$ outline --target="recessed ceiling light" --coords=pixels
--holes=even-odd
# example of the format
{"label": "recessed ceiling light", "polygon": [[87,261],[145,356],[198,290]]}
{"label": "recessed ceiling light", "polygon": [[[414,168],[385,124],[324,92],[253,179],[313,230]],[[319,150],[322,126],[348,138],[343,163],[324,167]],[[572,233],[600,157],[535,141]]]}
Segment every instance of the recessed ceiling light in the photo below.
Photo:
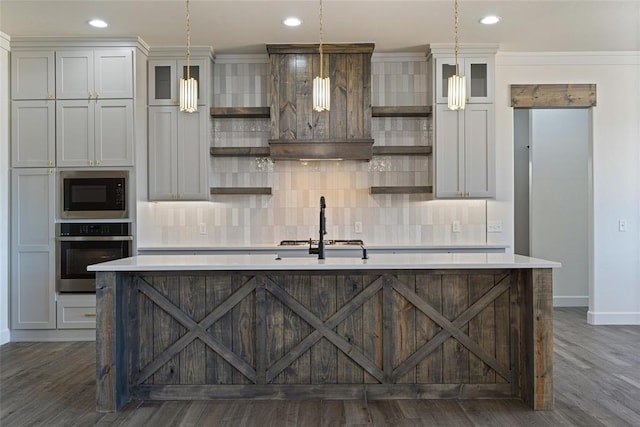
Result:
{"label": "recessed ceiling light", "polygon": [[108,27],[108,24],[104,21],[100,19],[93,19],[88,22],[89,24],[90,25],[97,28],[104,28]]}
{"label": "recessed ceiling light", "polygon": [[498,23],[501,19],[501,18],[495,15],[490,15],[483,17],[480,21],[482,24],[487,25],[492,25]]}
{"label": "recessed ceiling light", "polygon": [[291,27],[295,27],[301,25],[302,21],[299,19],[295,17],[291,17],[287,18],[283,21],[284,25]]}

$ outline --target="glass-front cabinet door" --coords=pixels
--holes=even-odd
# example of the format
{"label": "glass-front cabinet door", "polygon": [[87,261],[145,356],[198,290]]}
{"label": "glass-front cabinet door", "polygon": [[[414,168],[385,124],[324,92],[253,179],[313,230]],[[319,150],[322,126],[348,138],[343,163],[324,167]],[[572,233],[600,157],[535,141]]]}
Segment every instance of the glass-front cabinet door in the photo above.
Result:
{"label": "glass-front cabinet door", "polygon": [[[149,99],[149,105],[164,106],[179,105],[179,79],[187,77],[187,71],[186,60],[149,60],[149,91],[148,95]],[[189,75],[198,81],[198,104],[202,105],[206,104],[206,100],[205,96],[208,92],[208,83],[200,78],[204,73],[205,60],[193,59],[190,62]]]}
{"label": "glass-front cabinet door", "polygon": [[[493,102],[493,58],[481,57],[482,58],[458,57],[458,68],[461,75],[466,76],[466,94],[468,103],[489,103]],[[436,77],[436,95],[437,103],[447,103],[448,91],[448,78],[455,74],[455,57],[437,58]]]}

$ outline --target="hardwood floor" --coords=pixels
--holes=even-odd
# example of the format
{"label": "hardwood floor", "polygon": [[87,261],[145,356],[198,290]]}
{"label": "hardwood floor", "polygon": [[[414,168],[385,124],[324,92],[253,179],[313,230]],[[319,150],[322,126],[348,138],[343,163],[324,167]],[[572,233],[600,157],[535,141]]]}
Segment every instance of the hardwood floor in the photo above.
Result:
{"label": "hardwood floor", "polygon": [[585,309],[564,308],[554,310],[555,356],[555,411],[533,412],[518,401],[509,400],[441,401],[404,400],[390,401],[252,401],[132,402],[121,413],[99,414],[95,413],[95,343],[10,343],[0,347],[0,426],[254,426],[446,426],[640,426],[640,326],[591,326],[586,323]]}

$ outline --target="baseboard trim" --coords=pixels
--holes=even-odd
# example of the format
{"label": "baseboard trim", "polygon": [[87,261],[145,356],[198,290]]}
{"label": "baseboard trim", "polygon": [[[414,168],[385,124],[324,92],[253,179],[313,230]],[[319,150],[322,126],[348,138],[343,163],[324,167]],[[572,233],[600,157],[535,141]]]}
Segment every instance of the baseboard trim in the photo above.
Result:
{"label": "baseboard trim", "polygon": [[553,296],[553,307],[589,307],[589,296]]}
{"label": "baseboard trim", "polygon": [[0,331],[0,345],[6,344],[6,343],[10,342],[11,334],[9,329],[5,329]]}
{"label": "baseboard trim", "polygon": [[86,330],[11,330],[11,342],[51,342],[74,341],[95,341],[96,331],[92,329]]}
{"label": "baseboard trim", "polygon": [[596,312],[588,311],[587,316],[587,323],[593,325],[640,325],[640,312]]}

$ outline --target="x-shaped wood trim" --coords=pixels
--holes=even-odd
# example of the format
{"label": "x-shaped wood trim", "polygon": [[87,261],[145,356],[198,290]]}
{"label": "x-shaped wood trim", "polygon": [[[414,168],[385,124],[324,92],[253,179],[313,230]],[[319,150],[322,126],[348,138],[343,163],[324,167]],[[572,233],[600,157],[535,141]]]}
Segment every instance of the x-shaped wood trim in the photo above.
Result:
{"label": "x-shaped wood trim", "polygon": [[141,277],[137,275],[136,279],[137,289],[145,295],[154,303],[186,328],[188,332],[167,348],[142,370],[136,380],[136,384],[141,384],[154,373],[195,339],[199,338],[213,350],[254,383],[256,382],[256,370],[249,364],[207,332],[207,329],[228,312],[236,305],[256,289],[257,285],[256,277],[253,277],[231,295],[203,319],[197,323],[188,315],[154,288]]}
{"label": "x-shaped wood trim", "polygon": [[297,300],[285,291],[270,278],[266,278],[265,286],[268,291],[315,329],[312,333],[291,349],[288,353],[275,363],[267,371],[266,380],[269,384],[276,376],[323,337],[327,339],[370,374],[381,382],[383,381],[383,373],[380,368],[343,337],[332,330],[360,307],[382,288],[382,278],[380,277],[361,291],[325,321],[321,320]]}
{"label": "x-shaped wood trim", "polygon": [[450,321],[407,286],[399,281],[397,277],[392,276],[391,284],[392,288],[441,327],[441,331],[428,341],[401,364],[393,370],[392,378],[394,382],[413,368],[428,355],[452,336],[494,370],[507,381],[511,382],[511,370],[502,364],[493,356],[487,352],[460,329],[463,326],[476,316],[487,306],[506,291],[510,286],[509,276],[505,276],[492,288],[454,320]]}

